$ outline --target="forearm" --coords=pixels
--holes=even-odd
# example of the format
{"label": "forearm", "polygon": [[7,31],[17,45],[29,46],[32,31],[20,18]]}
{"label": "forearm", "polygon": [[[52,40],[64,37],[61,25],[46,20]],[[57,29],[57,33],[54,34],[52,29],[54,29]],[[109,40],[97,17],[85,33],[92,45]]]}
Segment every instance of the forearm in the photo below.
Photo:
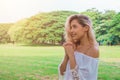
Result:
{"label": "forearm", "polygon": [[74,69],[76,66],[76,62],[74,54],[72,53],[73,54],[69,55],[70,67],[70,69]]}
{"label": "forearm", "polygon": [[76,63],[76,62],[74,54],[72,55],[70,55],[69,58],[70,62],[70,66],[71,70],[70,70],[72,74],[73,79],[76,80],[80,80],[79,71],[78,70],[79,68],[77,64]]}
{"label": "forearm", "polygon": [[66,54],[60,66],[60,71],[61,75],[63,75],[66,69],[67,63],[69,59],[67,55]]}
{"label": "forearm", "polygon": [[[74,45],[70,43],[66,45],[65,43],[64,48],[66,52],[68,58],[70,62],[69,65],[70,63],[70,68],[71,70],[70,71],[72,74],[73,79],[75,80],[79,80],[79,76],[78,71],[79,67],[76,62],[76,60],[74,54],[74,50],[77,49],[72,46]],[[61,73],[62,71],[62,70],[66,70],[66,68],[65,64],[64,65],[63,63],[64,67],[61,67]],[[69,61],[67,60],[66,60],[67,62]],[[64,61],[62,62],[66,63]],[[66,64],[67,66],[67,63]]]}

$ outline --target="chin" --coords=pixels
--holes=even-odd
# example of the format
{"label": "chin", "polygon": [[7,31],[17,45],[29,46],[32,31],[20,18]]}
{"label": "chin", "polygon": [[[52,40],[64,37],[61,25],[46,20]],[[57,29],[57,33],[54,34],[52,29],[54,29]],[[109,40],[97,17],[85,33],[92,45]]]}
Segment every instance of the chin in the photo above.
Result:
{"label": "chin", "polygon": [[74,43],[78,42],[76,41],[78,40],[73,40]]}
{"label": "chin", "polygon": [[73,43],[77,44],[80,43],[79,40],[73,40]]}

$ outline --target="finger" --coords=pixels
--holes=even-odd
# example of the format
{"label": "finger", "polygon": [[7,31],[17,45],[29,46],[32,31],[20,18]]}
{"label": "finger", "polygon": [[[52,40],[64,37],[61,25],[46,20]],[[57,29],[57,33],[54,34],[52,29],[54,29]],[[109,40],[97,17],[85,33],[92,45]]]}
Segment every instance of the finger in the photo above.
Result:
{"label": "finger", "polygon": [[67,43],[64,43],[63,46],[66,46]]}
{"label": "finger", "polygon": [[73,46],[72,45],[69,45],[65,46],[65,48],[73,48]]}
{"label": "finger", "polygon": [[72,42],[68,41],[69,42],[65,42],[63,45],[63,47],[68,46],[73,46],[74,48],[74,44]]}
{"label": "finger", "polygon": [[69,41],[66,43],[71,44],[73,43]]}
{"label": "finger", "polygon": [[66,43],[63,44],[63,46],[72,45],[72,44],[66,42]]}
{"label": "finger", "polygon": [[74,46],[72,44],[68,44],[65,46]]}
{"label": "finger", "polygon": [[71,42],[67,42],[66,45],[73,45]]}

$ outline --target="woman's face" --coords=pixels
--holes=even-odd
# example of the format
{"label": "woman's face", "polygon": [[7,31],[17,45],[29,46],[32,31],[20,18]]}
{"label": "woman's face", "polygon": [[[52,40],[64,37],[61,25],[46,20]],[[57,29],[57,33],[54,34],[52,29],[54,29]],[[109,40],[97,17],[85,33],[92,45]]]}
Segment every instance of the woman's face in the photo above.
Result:
{"label": "woman's face", "polygon": [[79,22],[75,19],[71,21],[70,28],[70,34],[72,38],[73,42],[75,42],[75,43],[79,41],[80,41],[81,37],[82,39],[85,34],[85,30],[86,32],[85,26],[84,28],[81,24],[77,23]]}

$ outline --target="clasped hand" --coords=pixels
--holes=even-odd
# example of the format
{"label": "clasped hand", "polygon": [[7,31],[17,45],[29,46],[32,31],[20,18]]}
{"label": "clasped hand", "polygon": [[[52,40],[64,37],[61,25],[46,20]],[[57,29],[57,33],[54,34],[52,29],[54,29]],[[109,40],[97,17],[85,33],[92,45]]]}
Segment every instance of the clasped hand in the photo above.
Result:
{"label": "clasped hand", "polygon": [[75,45],[71,42],[65,42],[63,45],[63,46],[65,50],[66,55],[69,57],[74,55]]}

